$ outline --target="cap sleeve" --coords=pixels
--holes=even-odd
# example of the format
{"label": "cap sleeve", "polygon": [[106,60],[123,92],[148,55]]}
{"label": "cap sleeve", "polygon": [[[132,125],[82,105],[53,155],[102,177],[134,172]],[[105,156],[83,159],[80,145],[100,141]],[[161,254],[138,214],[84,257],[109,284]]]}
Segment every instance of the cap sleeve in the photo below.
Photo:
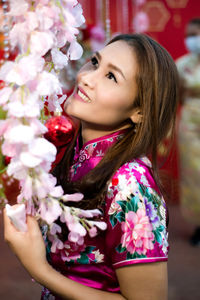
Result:
{"label": "cap sleeve", "polygon": [[129,163],[121,167],[112,179],[108,189],[107,200],[107,208],[106,215],[108,227],[107,231],[106,240],[107,249],[109,258],[112,263],[114,268],[132,264],[154,262],[167,260],[168,247],[166,223],[166,208],[164,200],[157,190],[155,183],[148,168],[135,161],[134,163]]}

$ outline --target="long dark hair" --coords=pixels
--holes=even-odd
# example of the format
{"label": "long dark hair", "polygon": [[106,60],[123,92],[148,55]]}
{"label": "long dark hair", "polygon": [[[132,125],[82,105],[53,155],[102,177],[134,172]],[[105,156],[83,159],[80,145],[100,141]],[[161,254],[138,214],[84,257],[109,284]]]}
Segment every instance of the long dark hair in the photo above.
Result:
{"label": "long dark hair", "polygon": [[148,36],[139,34],[125,34],[114,37],[108,44],[118,41],[124,41],[132,48],[137,60],[138,70],[136,78],[138,93],[136,97],[133,101],[134,106],[140,108],[143,117],[142,122],[136,127],[133,123],[126,131],[123,138],[111,147],[97,166],[82,178],[75,182],[70,182],[68,175],[70,167],[73,161],[74,147],[76,140],[76,136],[61,161],[52,172],[57,178],[58,182],[63,188],[66,193],[81,192],[85,195],[79,206],[83,208],[95,208],[100,206],[104,198],[107,188],[107,184],[117,170],[125,163],[139,157],[146,155],[151,156],[152,166],[152,173],[159,187],[161,187],[158,174],[157,161],[157,149],[160,142],[170,132],[172,135],[174,128],[177,102],[178,80],[177,70],[174,61],[166,50],[159,44]]}

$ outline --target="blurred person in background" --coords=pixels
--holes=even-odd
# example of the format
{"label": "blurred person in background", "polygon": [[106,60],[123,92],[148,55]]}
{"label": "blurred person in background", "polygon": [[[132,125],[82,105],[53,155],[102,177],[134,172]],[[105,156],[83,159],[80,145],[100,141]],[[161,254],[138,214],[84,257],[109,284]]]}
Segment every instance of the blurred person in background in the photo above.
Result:
{"label": "blurred person in background", "polygon": [[200,246],[200,17],[192,19],[187,25],[186,28],[185,44],[189,53],[183,56],[177,60],[177,65],[180,77],[180,91],[182,107],[178,133],[179,137],[180,169],[180,189],[181,209],[185,218],[190,222],[192,222],[195,226],[195,230],[190,240],[193,245]]}

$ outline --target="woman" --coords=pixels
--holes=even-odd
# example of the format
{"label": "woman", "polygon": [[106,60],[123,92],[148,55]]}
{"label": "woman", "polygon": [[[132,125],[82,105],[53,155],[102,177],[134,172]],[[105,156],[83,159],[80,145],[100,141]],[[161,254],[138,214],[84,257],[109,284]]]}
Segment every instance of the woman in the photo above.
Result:
{"label": "woman", "polygon": [[199,192],[200,194],[199,182],[200,160],[200,137],[199,133],[200,127],[200,18],[195,18],[189,22],[186,28],[186,34],[185,43],[188,50],[190,52],[177,60],[177,66],[179,73],[181,84],[181,97],[182,107],[179,128],[179,142],[180,164],[180,188],[181,208],[184,216],[188,221],[196,226],[195,231],[191,238],[191,243],[195,246],[200,245],[200,199]]}
{"label": "woman", "polygon": [[[93,56],[89,62],[80,70],[74,92],[64,105],[66,113],[80,120],[81,125],[78,135],[54,170],[54,174],[67,194],[78,191],[84,193],[84,199],[81,203],[81,208],[101,208],[108,229],[94,238],[86,237],[84,248],[78,249],[77,245],[71,245],[70,251],[79,252],[78,258],[65,263],[60,258],[63,253],[49,254],[47,263],[44,243],[37,223],[31,216],[27,218],[29,232],[24,234],[18,233],[10,223],[9,219],[5,215],[5,238],[24,266],[35,280],[46,287],[43,292],[43,299],[50,299],[50,293],[57,295],[55,299],[93,299],[132,299],[136,300],[151,299],[167,299],[167,252],[168,248],[166,222],[166,206],[161,192],[156,163],[156,147],[174,125],[176,111],[177,81],[177,73],[175,65],[169,54],[156,42],[147,36],[135,34],[117,36],[104,48]],[[147,154],[151,157],[152,165],[148,159]]]}

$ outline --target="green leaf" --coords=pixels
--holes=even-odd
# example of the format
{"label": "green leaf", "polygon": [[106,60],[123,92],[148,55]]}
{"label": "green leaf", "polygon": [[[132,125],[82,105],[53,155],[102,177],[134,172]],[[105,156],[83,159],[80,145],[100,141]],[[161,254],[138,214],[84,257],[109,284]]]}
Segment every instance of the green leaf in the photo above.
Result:
{"label": "green leaf", "polygon": [[141,184],[137,184],[139,185],[139,190],[142,196],[145,196],[146,192],[146,188],[147,189],[144,185]]}
{"label": "green leaf", "polygon": [[111,215],[109,219],[112,226],[113,227],[115,227],[116,223],[117,225],[116,212],[115,214]]}
{"label": "green leaf", "polygon": [[145,258],[146,256],[142,254],[141,255],[136,252],[135,252],[132,254],[128,252],[127,255],[127,259],[132,259],[141,258]]}
{"label": "green leaf", "polygon": [[155,240],[159,243],[161,244],[162,240],[162,237],[159,230],[155,229],[157,230],[153,230],[153,232],[155,236]]}
{"label": "green leaf", "polygon": [[78,263],[83,264],[88,264],[89,263],[89,259],[87,255],[88,254],[82,254],[80,258],[78,259],[77,260]]}
{"label": "green leaf", "polygon": [[137,212],[138,208],[138,203],[139,199],[138,196],[134,196],[131,198],[131,202],[129,203],[131,203],[132,211]]}
{"label": "green leaf", "polygon": [[162,225],[161,225],[156,229],[160,232],[161,232],[166,228]]}
{"label": "green leaf", "polygon": [[125,213],[126,212],[127,202],[128,201],[117,201],[117,202],[120,206],[123,212]]}
{"label": "green leaf", "polygon": [[92,253],[92,251],[97,247],[93,246],[89,246],[87,247],[86,247],[85,251],[82,253],[88,254]]}
{"label": "green leaf", "polygon": [[126,251],[126,248],[121,246],[123,245],[121,244],[119,245],[115,248],[118,253],[121,253]]}
{"label": "green leaf", "polygon": [[120,222],[124,222],[125,220],[125,216],[124,212],[120,212],[116,215],[116,219]]}

